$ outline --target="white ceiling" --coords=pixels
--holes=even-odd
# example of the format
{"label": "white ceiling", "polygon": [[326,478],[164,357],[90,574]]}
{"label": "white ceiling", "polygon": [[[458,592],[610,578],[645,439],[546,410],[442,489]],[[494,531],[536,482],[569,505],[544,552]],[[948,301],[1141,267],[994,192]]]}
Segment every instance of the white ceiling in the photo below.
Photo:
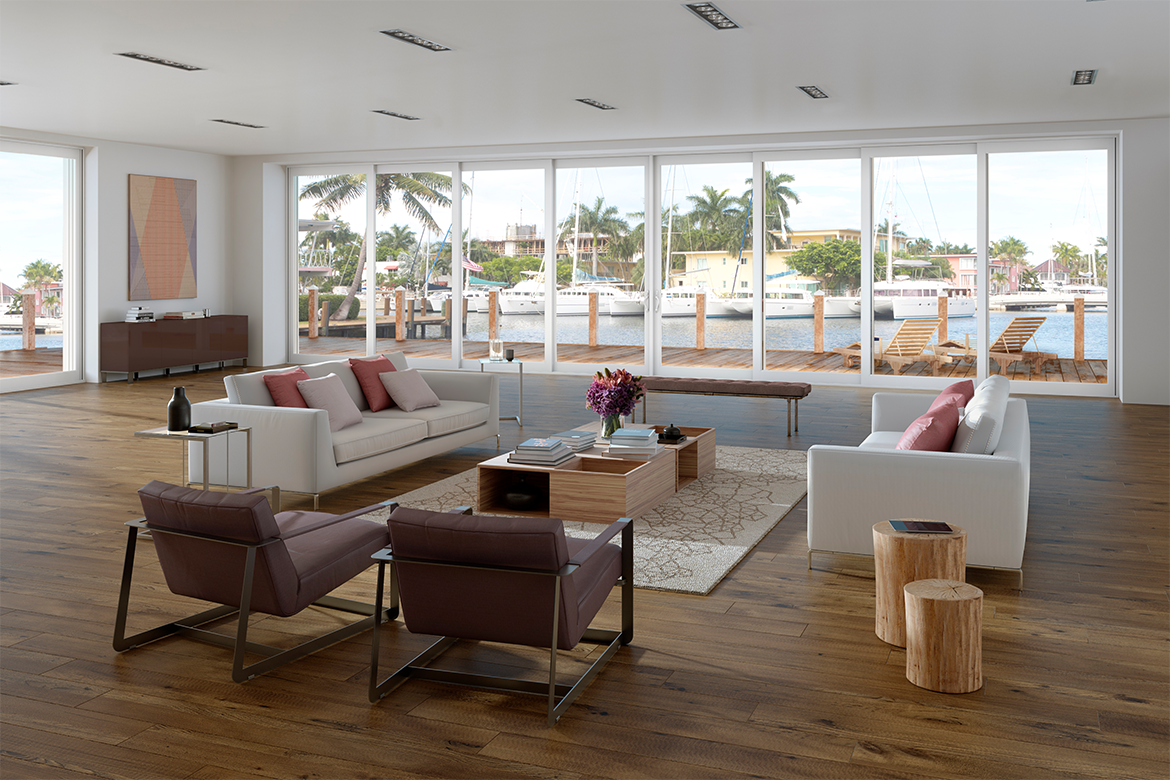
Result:
{"label": "white ceiling", "polygon": [[[0,4],[0,79],[17,85],[0,87],[0,126],[233,155],[492,145],[1152,117],[1170,115],[1170,3],[1165,0],[820,0],[716,0],[743,29],[716,32],[687,11],[680,0],[405,0],[401,2],[147,0],[138,2],[3,0]],[[453,48],[438,54],[378,34],[399,27]],[[114,56],[129,50],[205,67],[191,73]],[[1070,86],[1075,69],[1099,69],[1094,86]],[[831,99],[813,101],[795,88],[809,83],[823,88]],[[412,122],[372,114],[382,108],[422,118]],[[618,108],[603,112],[574,101],[585,96]],[[255,130],[212,123],[221,118],[266,126]]]}

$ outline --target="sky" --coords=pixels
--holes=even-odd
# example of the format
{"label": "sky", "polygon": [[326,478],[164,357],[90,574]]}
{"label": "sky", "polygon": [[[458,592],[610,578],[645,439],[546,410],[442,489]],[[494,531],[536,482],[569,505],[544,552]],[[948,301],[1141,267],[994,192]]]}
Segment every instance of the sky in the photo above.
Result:
{"label": "sky", "polygon": [[19,275],[28,264],[38,259],[44,259],[54,264],[61,264],[63,255],[63,238],[64,200],[63,177],[65,161],[56,157],[0,152],[0,281],[17,290],[21,289],[24,281]]}
{"label": "sky", "polygon": [[[1010,234],[1024,241],[1032,252],[1027,259],[1034,265],[1049,259],[1052,242],[1069,241],[1087,252],[1107,230],[1107,156],[1104,150],[1089,151],[1000,153],[990,155],[989,217],[991,241]],[[976,245],[976,171],[974,155],[881,159],[875,167],[875,224],[885,219],[892,205],[894,219],[909,236]],[[21,269],[36,259],[62,262],[62,162],[59,158],[0,153],[0,281],[19,289]],[[802,201],[791,206],[790,226],[795,229],[860,228],[860,164],[858,159],[768,162],[767,170],[795,176],[790,186]],[[503,238],[508,224],[535,224],[543,234],[544,206],[543,169],[465,172],[473,196],[465,199],[464,221],[475,238]],[[556,177],[557,222],[571,216],[574,202],[593,205],[600,195],[634,226],[641,218],[628,215],[644,211],[644,176],[641,166],[557,169]],[[738,196],[748,189],[749,163],[672,165],[662,172],[663,203],[676,202],[683,212],[689,207],[688,195],[700,194],[705,184]],[[396,213],[378,220],[380,231],[392,224],[409,224],[421,238],[421,226],[396,206]],[[344,207],[339,214],[357,230],[365,225],[364,206],[359,202]],[[434,213],[440,225],[450,224],[449,210]],[[312,217],[312,204],[302,203],[300,217]]]}
{"label": "sky", "polygon": [[[1022,239],[1031,251],[1028,260],[1033,266],[1049,259],[1051,244],[1065,240],[1091,252],[1097,237],[1107,234],[1107,156],[1104,150],[1060,152],[998,153],[990,155],[989,225],[992,242],[1009,235]],[[874,224],[880,223],[889,216],[908,236],[975,246],[977,227],[977,172],[975,155],[882,158],[875,163]],[[801,201],[790,205],[792,229],[860,228],[860,161],[856,159],[775,161],[766,163],[768,172],[791,174],[795,180],[788,185]],[[464,181],[474,189],[471,199],[465,198],[464,222],[467,227],[469,205],[471,237],[503,239],[507,224],[535,224],[543,234],[544,175],[541,169],[467,172]],[[642,218],[627,215],[644,211],[643,172],[639,166],[605,168],[559,169],[556,175],[558,223],[571,216],[575,199],[592,206],[600,195],[634,226]],[[704,184],[737,196],[747,191],[750,163],[673,165],[662,171],[663,203],[675,202],[683,212],[689,208],[688,196],[701,194]],[[354,224],[365,222],[359,206],[351,209]],[[395,213],[386,222],[407,224],[411,221]]]}

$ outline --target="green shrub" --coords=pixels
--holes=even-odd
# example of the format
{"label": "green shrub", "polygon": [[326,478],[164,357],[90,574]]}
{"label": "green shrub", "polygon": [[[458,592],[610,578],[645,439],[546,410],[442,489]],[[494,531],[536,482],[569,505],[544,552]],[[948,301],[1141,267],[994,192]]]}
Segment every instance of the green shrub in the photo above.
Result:
{"label": "green shrub", "polygon": [[[330,319],[346,296],[342,294],[318,294],[318,307],[323,306],[325,302],[329,303]],[[298,322],[305,322],[309,321],[308,295],[299,295]],[[349,314],[342,319],[357,319],[360,311],[360,302],[356,296],[351,303]]]}

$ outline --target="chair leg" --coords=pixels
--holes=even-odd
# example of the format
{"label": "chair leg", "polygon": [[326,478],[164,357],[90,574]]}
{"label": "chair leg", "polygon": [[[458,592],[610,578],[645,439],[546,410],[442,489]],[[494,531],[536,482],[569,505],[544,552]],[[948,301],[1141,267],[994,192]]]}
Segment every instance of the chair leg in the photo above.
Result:
{"label": "chair leg", "polygon": [[[289,649],[282,649],[247,641],[247,632],[256,548],[248,548],[240,606],[222,605],[139,632],[129,637],[125,635],[138,527],[130,524],[112,646],[118,652],[124,652],[165,637],[179,635],[233,650],[232,679],[236,682],[244,682],[266,672],[372,628],[375,622],[374,607],[368,604],[326,595],[314,603],[326,607],[369,616]],[[224,618],[238,613],[236,636],[232,636],[201,628],[206,623]],[[264,659],[248,666],[243,665],[246,652],[263,655]],[[393,616],[397,617],[397,602],[395,598]]]}

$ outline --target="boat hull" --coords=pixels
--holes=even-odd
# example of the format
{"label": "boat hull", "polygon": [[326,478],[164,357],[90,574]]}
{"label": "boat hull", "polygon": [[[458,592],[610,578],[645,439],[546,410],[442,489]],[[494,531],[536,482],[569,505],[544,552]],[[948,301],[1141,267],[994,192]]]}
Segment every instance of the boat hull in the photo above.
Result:
{"label": "boat hull", "polygon": [[[892,312],[894,320],[919,319],[930,319],[938,317],[938,299],[934,297],[924,297],[896,297],[892,299]],[[976,308],[976,300],[971,297],[948,298],[947,309],[947,319],[957,318],[974,317]]]}

